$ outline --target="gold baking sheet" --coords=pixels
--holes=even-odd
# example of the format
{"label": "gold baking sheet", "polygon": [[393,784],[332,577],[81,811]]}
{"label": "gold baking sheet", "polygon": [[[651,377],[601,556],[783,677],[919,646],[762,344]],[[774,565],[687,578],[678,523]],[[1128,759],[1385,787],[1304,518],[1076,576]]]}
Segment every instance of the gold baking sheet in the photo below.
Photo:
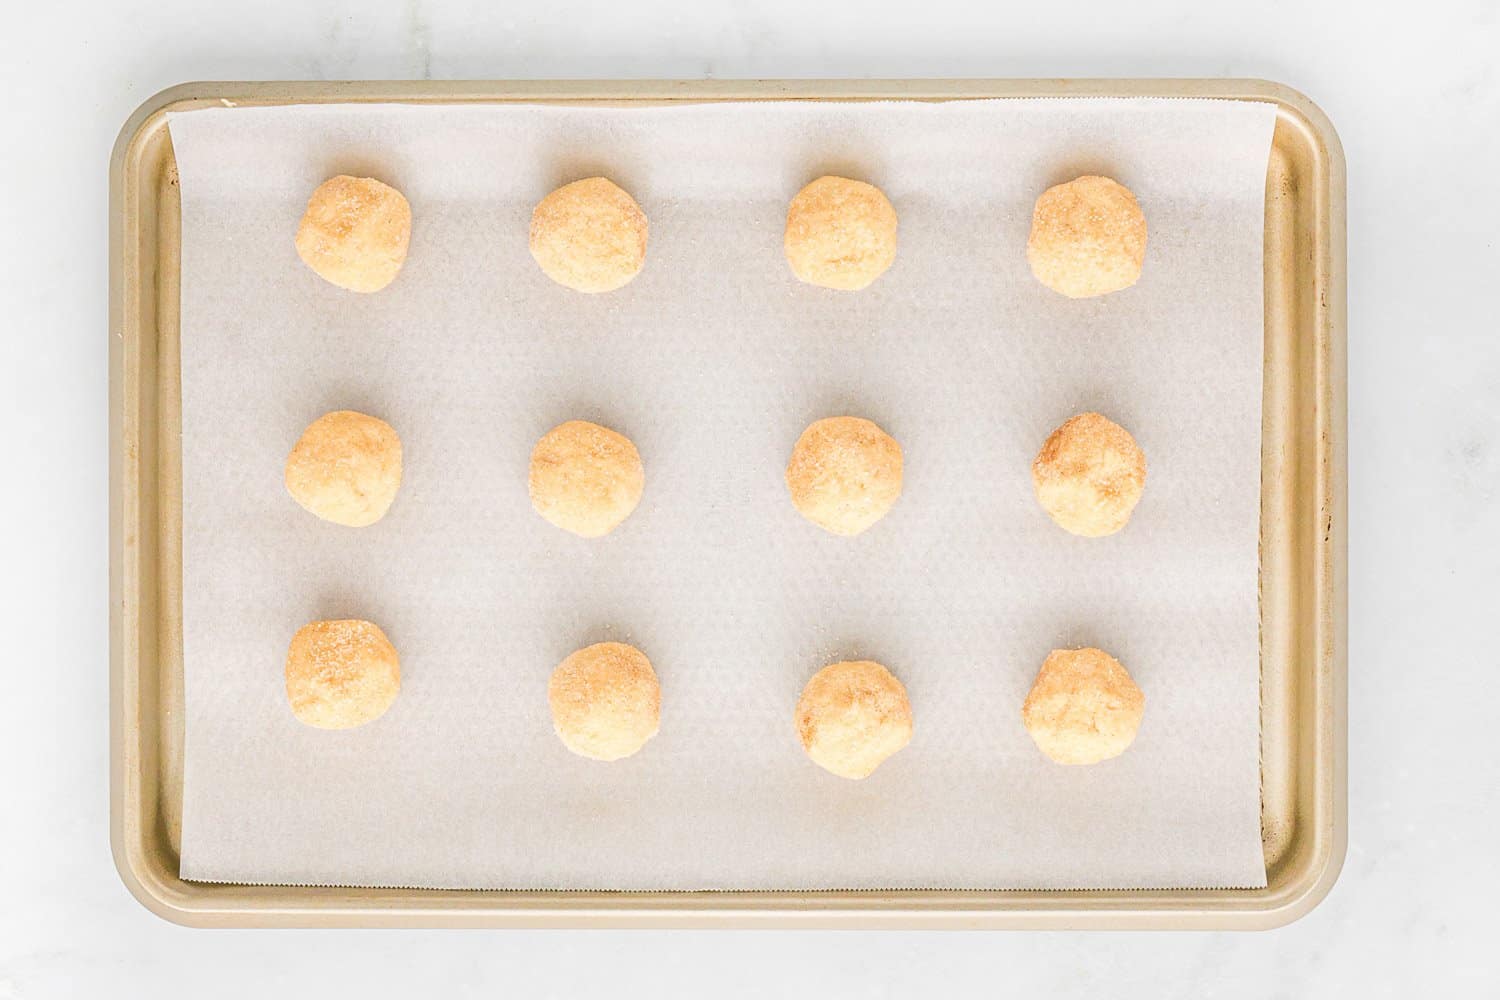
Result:
{"label": "gold baking sheet", "polygon": [[[1254,81],[1056,81],[990,81],[217,83],[184,85],[152,98],[125,124],[111,165],[111,599],[112,845],[122,878],[143,903],[166,918],[197,926],[675,926],[1255,928],[1283,924],[1309,910],[1330,888],[1343,857],[1345,804],[1344,177],[1337,137],[1317,107],[1285,87]],[[614,103],[778,99],[951,99],[1041,96],[1184,96],[1270,101],[1279,109],[1266,187],[1265,330],[1261,532],[1263,837],[1269,885],[1262,890],[770,892],[619,893],[409,890],[217,885],[184,882],[178,875],[183,720],[182,711],[178,331],[178,194],[166,112],[210,105],[327,102],[503,102]]]}

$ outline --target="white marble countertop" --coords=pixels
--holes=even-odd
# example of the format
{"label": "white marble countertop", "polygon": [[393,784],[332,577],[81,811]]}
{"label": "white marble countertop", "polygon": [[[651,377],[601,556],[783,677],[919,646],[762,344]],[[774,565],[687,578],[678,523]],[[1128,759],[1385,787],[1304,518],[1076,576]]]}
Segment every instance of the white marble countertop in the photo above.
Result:
{"label": "white marble countertop", "polygon": [[[0,290],[7,330],[0,340],[1,406],[11,445],[0,522],[10,525],[0,583],[10,680],[1,692],[0,997],[414,995],[614,996],[943,995],[1230,997],[1493,995],[1500,981],[1490,892],[1500,890],[1495,658],[1485,637],[1500,581],[1500,330],[1482,298],[1500,277],[1500,5],[1491,0],[1431,0],[1418,6],[1276,0],[1220,4],[1174,0],[1019,5],[933,0],[887,15],[879,4],[793,0],[637,0],[633,3],[271,0],[236,5],[167,0],[20,4],[8,13],[1,65],[5,151],[0,158]],[[105,182],[110,143],[130,110],[163,86],[194,79],[426,77],[1250,76],[1276,79],[1311,94],[1339,127],[1349,163],[1350,371],[1350,847],[1342,878],[1325,904],[1290,928],[1257,934],[198,932],[165,924],[131,900],[114,873],[107,844]]]}

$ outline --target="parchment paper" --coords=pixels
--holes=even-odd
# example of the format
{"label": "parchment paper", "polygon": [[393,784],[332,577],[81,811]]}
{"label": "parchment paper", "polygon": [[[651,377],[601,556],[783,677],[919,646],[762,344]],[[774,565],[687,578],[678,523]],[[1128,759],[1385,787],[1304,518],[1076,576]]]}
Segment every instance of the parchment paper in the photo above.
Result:
{"label": "parchment paper", "polygon": [[[1262,218],[1272,107],[1194,100],[1039,100],[945,104],[767,104],[638,109],[336,106],[192,111],[170,120],[183,198],[182,346],[187,734],[182,873],[193,880],[410,886],[615,889],[1260,886],[1257,555],[1262,334]],[[1024,252],[1033,200],[1048,185],[1087,172],[1107,173],[1135,190],[1150,223],[1145,274],[1134,289],[1099,299],[1071,302],[1032,280]],[[1020,704],[1049,649],[1097,644],[1123,660],[1147,695],[1144,727],[1126,755],[1095,767],[1061,768],[1043,758],[1020,725]],[[905,493],[890,517],[856,540],[827,536],[793,512],[781,476],[793,442],[812,419],[846,412],[873,418],[905,449]],[[661,734],[635,757],[609,766],[570,755],[552,733],[545,692],[549,671],[572,649],[607,638],[633,642],[652,658],[664,687]],[[648,265],[635,283],[612,295],[581,296],[548,281],[527,254],[531,208],[556,184],[602,172],[633,193],[651,220]],[[1106,540],[1075,539],[1050,523],[1033,498],[1028,465],[1055,424],[1093,408],[1131,428],[1149,457],[1148,489],[1128,529]],[[898,262],[866,293],[837,293],[796,283],[780,251],[785,207],[800,185],[827,171],[867,179],[885,189],[901,216]],[[877,658],[902,678],[915,710],[915,739],[864,783],[833,778],[803,756],[791,719],[801,685],[821,666],[840,658]],[[336,172],[377,176],[406,192],[416,220],[406,269],[388,290],[364,297],[324,284],[298,261],[291,237],[311,189]],[[342,529],[307,515],[283,491],[282,462],[307,422],[342,407],[388,419],[405,442],[405,483],[388,517],[368,529]],[[585,542],[548,525],[529,508],[525,469],[536,438],[569,417],[600,421],[635,439],[648,472],[643,504],[614,535]],[[384,719],[347,733],[306,729],[287,710],[281,673],[290,636],[306,621],[366,617],[384,627],[402,656],[403,692]]]}

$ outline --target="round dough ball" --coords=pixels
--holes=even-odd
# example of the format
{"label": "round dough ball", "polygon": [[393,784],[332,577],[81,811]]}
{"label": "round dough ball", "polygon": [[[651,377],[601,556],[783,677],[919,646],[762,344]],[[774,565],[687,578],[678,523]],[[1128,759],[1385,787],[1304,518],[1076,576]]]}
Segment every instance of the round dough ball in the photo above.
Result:
{"label": "round dough ball", "polygon": [[1074,535],[1089,537],[1107,536],[1124,528],[1142,495],[1146,477],[1146,456],[1128,431],[1098,413],[1088,412],[1070,418],[1049,436],[1031,467],[1037,500],[1057,524]]}
{"label": "round dough ball", "polygon": [[597,293],[615,290],[630,282],[644,266],[648,236],[648,219],[631,196],[605,177],[593,177],[565,185],[548,194],[535,208],[530,227],[530,252],[544,273],[559,284],[581,292]]}
{"label": "round dough ball", "polygon": [[793,198],[788,209],[784,241],[785,254],[795,276],[803,282],[827,288],[852,291],[867,287],[889,268],[896,258],[897,214],[881,190],[867,183],[835,176],[824,176],[807,185]]}
{"label": "round dough ball", "polygon": [[805,686],[796,708],[795,721],[803,747],[814,762],[837,776],[855,780],[866,778],[888,758],[906,746],[912,737],[912,714],[905,688],[883,665],[872,661],[848,661],[831,664],[814,675]]}
{"label": "round dough ball", "polygon": [[1131,191],[1108,177],[1084,176],[1046,190],[1036,202],[1027,252],[1032,273],[1044,285],[1070,298],[1093,297],[1131,287],[1141,275],[1147,238],[1146,218]]}
{"label": "round dough ball", "polygon": [[1118,756],[1132,744],[1142,719],[1145,697],[1123,666],[1110,655],[1096,648],[1052,651],[1043,664],[1022,709],[1023,724],[1041,751],[1058,764],[1079,765],[1090,764]]}
{"label": "round dough ball", "polygon": [[312,194],[294,240],[299,257],[322,278],[342,288],[363,293],[376,292],[394,281],[406,258],[411,234],[411,210],[403,194],[378,180],[340,175],[323,182]]}
{"label": "round dough ball", "polygon": [[660,686],[649,659],[637,648],[620,642],[603,642],[575,651],[554,670],[549,680],[548,695],[556,733],[568,749],[577,755],[610,762],[633,755],[658,733],[660,714]]}
{"label": "round dough ball", "polygon": [[371,622],[360,620],[317,621],[299,628],[292,640],[285,665],[286,694],[293,713],[300,722],[320,729],[349,729],[376,720],[392,706],[400,690],[400,669],[396,651],[380,628]]}
{"label": "round dough ball", "polygon": [[305,509],[324,520],[351,527],[371,525],[384,516],[397,494],[402,478],[402,445],[392,426],[375,417],[353,411],[333,411],[322,416],[308,426],[288,456],[284,472],[285,486],[292,497]]}
{"label": "round dough ball", "polygon": [[885,516],[902,493],[903,457],[899,444],[874,423],[862,418],[842,416],[817,420],[799,437],[784,475],[794,506],[807,520],[832,533],[845,536],[859,535]]}
{"label": "round dough ball", "polygon": [[581,537],[592,538],[607,534],[627,518],[637,506],[643,494],[644,470],[638,451],[628,438],[606,427],[576,419],[554,427],[539,440],[531,455],[528,488],[533,508],[549,523]]}

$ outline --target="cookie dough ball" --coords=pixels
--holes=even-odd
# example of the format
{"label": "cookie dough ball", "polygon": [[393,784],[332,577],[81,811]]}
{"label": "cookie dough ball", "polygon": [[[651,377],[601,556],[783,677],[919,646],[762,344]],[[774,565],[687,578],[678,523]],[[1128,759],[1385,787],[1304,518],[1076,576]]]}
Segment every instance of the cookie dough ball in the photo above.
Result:
{"label": "cookie dough ball", "polygon": [[637,449],[628,438],[608,428],[576,419],[554,427],[539,440],[531,455],[528,488],[533,507],[547,522],[581,537],[592,538],[608,534],[634,511],[643,495],[644,469]]}
{"label": "cookie dough ball", "polygon": [[1094,297],[1130,287],[1140,278],[1147,239],[1146,219],[1133,194],[1125,187],[1106,177],[1084,176],[1046,190],[1036,202],[1027,252],[1032,272],[1042,284],[1070,298]]}
{"label": "cookie dough ball", "polygon": [[790,201],[784,238],[784,252],[795,276],[803,282],[831,289],[854,291],[867,287],[891,266],[896,256],[897,216],[892,204],[877,187],[863,182],[835,176],[824,176],[807,185]]}
{"label": "cookie dough ball", "polygon": [[660,686],[650,661],[638,648],[620,642],[605,642],[583,648],[570,655],[553,671],[547,692],[556,733],[572,753],[597,760],[612,761],[633,755],[658,733],[660,713]]}
{"label": "cookie dough ball", "polygon": [[900,445],[873,422],[862,418],[843,416],[817,420],[798,438],[784,476],[794,507],[809,521],[834,534],[846,536],[858,535],[884,517],[902,494],[903,460]]}
{"label": "cookie dough ball", "polygon": [[334,620],[313,622],[300,628],[292,639],[285,667],[286,694],[293,714],[301,723],[321,729],[349,729],[376,720],[392,706],[400,690],[400,669],[396,651],[380,628],[367,620]]}
{"label": "cookie dough ball", "polygon": [[411,210],[405,197],[397,190],[374,179],[339,175],[324,182],[312,194],[294,240],[299,256],[314,272],[331,283],[345,289],[363,293],[379,291],[395,279],[407,255],[411,231]]}
{"label": "cookie dough ball", "polygon": [[1133,742],[1143,716],[1145,697],[1123,666],[1110,655],[1096,648],[1054,650],[1046,659],[1022,708],[1023,724],[1041,751],[1058,764],[1079,765],[1095,763],[1121,755]]}
{"label": "cookie dough ball", "polygon": [[559,284],[581,292],[596,293],[615,290],[630,282],[643,268],[649,231],[646,216],[630,195],[606,178],[594,177],[570,183],[551,192],[535,207],[530,228],[530,252],[544,273]]}
{"label": "cookie dough ball", "polygon": [[383,518],[398,492],[402,477],[402,445],[392,426],[375,417],[353,411],[333,411],[317,419],[304,431],[286,460],[284,475],[286,488],[298,504],[321,519],[346,526],[362,528]]}
{"label": "cookie dough ball", "polygon": [[837,776],[857,780],[871,775],[885,760],[909,744],[912,734],[912,714],[905,688],[883,665],[872,661],[848,661],[831,664],[814,675],[804,688],[796,708],[795,721],[803,747],[814,762]]}
{"label": "cookie dough ball", "polygon": [[1055,523],[1076,536],[1105,537],[1124,528],[1142,495],[1146,477],[1146,456],[1128,431],[1098,413],[1088,412],[1070,418],[1049,436],[1031,467],[1036,497]]}

